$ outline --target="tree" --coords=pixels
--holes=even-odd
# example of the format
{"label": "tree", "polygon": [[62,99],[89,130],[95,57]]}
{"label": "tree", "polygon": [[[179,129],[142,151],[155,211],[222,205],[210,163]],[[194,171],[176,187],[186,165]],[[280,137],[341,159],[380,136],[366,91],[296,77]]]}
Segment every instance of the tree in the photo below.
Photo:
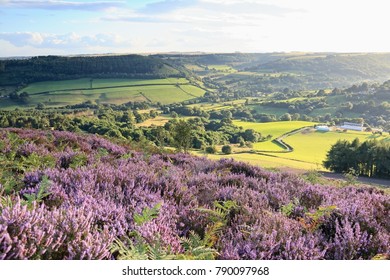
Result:
{"label": "tree", "polygon": [[222,148],[222,153],[227,154],[231,154],[232,152],[232,147],[229,145],[224,145]]}
{"label": "tree", "polygon": [[213,146],[208,146],[207,148],[206,146],[205,152],[209,154],[215,154],[217,151],[215,147]]}
{"label": "tree", "polygon": [[171,112],[170,116],[175,119],[179,117],[179,115],[174,111],[172,112]]}
{"label": "tree", "polygon": [[288,113],[283,114],[280,118],[279,117],[280,121],[291,121],[292,119],[291,115]]}
{"label": "tree", "polygon": [[36,109],[41,110],[43,110],[45,108],[45,104],[43,103],[38,103],[36,107]]}
{"label": "tree", "polygon": [[20,101],[23,103],[27,103],[29,98],[29,94],[26,92],[22,92],[19,96]]}
{"label": "tree", "polygon": [[184,151],[186,154],[191,146],[193,135],[192,128],[190,124],[184,120],[179,120],[178,122],[174,124],[173,129],[173,134],[174,144],[176,148],[180,151]]}
{"label": "tree", "polygon": [[257,133],[254,129],[248,129],[246,130],[245,131],[243,137],[245,140],[246,141],[254,142],[258,142],[261,137],[261,134]]}

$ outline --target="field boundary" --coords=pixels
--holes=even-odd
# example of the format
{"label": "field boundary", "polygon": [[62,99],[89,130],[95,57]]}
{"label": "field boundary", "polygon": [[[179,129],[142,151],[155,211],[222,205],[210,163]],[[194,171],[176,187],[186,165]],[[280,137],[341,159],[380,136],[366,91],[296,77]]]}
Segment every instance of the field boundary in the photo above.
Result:
{"label": "field boundary", "polygon": [[[66,92],[76,90],[81,90],[79,91],[86,90],[99,90],[103,89],[122,88],[136,87],[155,86],[177,86],[177,84],[157,83],[155,84],[147,84],[127,85],[122,85],[106,87],[80,88],[63,89],[59,90],[46,91],[40,92],[32,93],[29,95],[34,95],[49,94],[53,92]],[[190,83],[184,83],[182,84],[178,84],[181,85],[190,85]]]}
{"label": "field boundary", "polygon": [[298,133],[308,128],[310,128],[313,126],[304,126],[306,127],[299,128],[288,132],[283,134],[284,135],[279,136],[271,141],[272,142],[277,145],[281,146],[284,150],[285,151],[274,151],[260,150],[256,150],[256,152],[263,153],[290,153],[294,151],[294,148],[282,140],[290,136]]}

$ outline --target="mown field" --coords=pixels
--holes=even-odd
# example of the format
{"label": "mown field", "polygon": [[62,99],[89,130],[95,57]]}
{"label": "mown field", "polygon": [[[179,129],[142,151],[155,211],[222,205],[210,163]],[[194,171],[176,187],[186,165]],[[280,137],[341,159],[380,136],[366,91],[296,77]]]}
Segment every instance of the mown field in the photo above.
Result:
{"label": "mown field", "polygon": [[[91,89],[91,79],[87,78],[83,78],[81,79],[68,80],[58,81],[53,81],[41,82],[33,83],[22,89],[20,92],[26,92],[31,94],[49,91],[69,90],[76,89]],[[169,78],[165,79],[147,79],[149,80],[141,79],[92,79],[92,88],[109,87],[129,86],[144,85],[151,85],[168,84],[166,85],[175,84],[188,84],[188,80],[181,78],[177,79],[173,78]]]}
{"label": "mown field", "polygon": [[293,147],[294,151],[291,153],[280,154],[279,156],[282,158],[291,159],[296,159],[316,164],[322,164],[322,162],[326,157],[327,152],[330,150],[331,146],[339,140],[345,140],[352,141],[357,137],[360,141],[364,141],[373,139],[390,141],[390,137],[386,136],[375,136],[371,133],[365,132],[356,132],[352,131],[344,132],[317,132],[313,131],[309,133],[306,132],[295,134],[284,139],[284,141]]}
{"label": "mown field", "polygon": [[[347,140],[351,141],[358,137],[360,141],[364,141],[373,139],[390,141],[390,136],[375,136],[371,133],[350,131],[346,132],[317,132],[313,129],[308,129],[304,131],[287,137],[283,141],[292,146],[294,150],[288,153],[283,153],[284,149],[280,146],[270,141],[254,143],[252,152],[244,152],[233,154],[228,156],[216,154],[217,155],[206,155],[208,157],[214,159],[219,159],[223,157],[227,157],[257,165],[269,168],[275,168],[283,170],[326,170],[322,165],[331,146],[339,140]],[[234,121],[235,125],[241,126],[245,129],[253,128],[264,136],[271,134],[274,139],[290,131],[307,126],[313,126],[315,123],[298,121],[286,122],[256,123],[238,121]],[[199,155],[205,155],[201,152],[195,152]]]}
{"label": "mown field", "polygon": [[28,101],[23,104],[17,103],[7,99],[0,103],[0,109],[13,109],[17,107],[26,108],[34,107],[41,102],[48,107],[53,107],[77,104],[88,101],[99,103],[120,104],[133,101],[159,102],[163,104],[168,104],[192,99],[203,95],[205,90],[189,84],[189,81],[183,78],[168,78],[166,79],[152,79],[148,80],[136,79],[93,79],[91,85],[91,79],[82,79],[33,83],[22,89],[18,93],[27,92],[29,95]]}
{"label": "mown field", "polygon": [[280,136],[293,130],[308,126],[313,126],[317,123],[302,121],[292,121],[288,122],[284,121],[277,122],[261,123],[248,122],[240,121],[234,121],[233,123],[237,126],[242,127],[245,129],[253,129],[258,132],[260,132],[263,136],[272,135],[272,140]]}
{"label": "mown field", "polygon": [[241,153],[228,155],[212,154],[207,154],[201,151],[193,151],[192,154],[199,156],[205,156],[210,159],[219,160],[223,158],[231,158],[235,160],[244,162],[265,168],[275,169],[283,171],[292,171],[295,173],[303,173],[309,170],[326,170],[317,164],[290,159],[286,158],[282,158],[277,155],[270,155],[251,153]]}

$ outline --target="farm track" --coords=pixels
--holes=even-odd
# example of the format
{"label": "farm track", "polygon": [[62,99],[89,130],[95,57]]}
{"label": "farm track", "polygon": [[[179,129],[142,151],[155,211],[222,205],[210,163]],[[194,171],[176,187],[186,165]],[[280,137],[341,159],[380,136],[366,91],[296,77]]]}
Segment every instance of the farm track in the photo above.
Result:
{"label": "farm track", "polygon": [[[388,179],[373,178],[365,177],[357,177],[356,180],[364,184],[371,184],[383,186],[390,188],[390,180]],[[327,178],[341,180],[345,180],[345,179],[344,175],[339,173],[335,173],[323,171],[322,171],[318,173]]]}
{"label": "farm track", "polygon": [[255,151],[261,154],[266,153],[290,153],[294,151],[294,148],[282,140],[290,136],[298,133],[303,131],[308,128],[311,128],[308,126],[306,126],[286,133],[272,140],[273,143],[280,146],[285,150],[283,151],[275,151],[259,150]]}
{"label": "farm track", "polygon": [[[135,87],[154,86],[175,86],[178,84],[162,83],[157,83],[155,84],[147,84],[127,85],[123,85],[106,87],[102,87],[84,88],[76,88],[59,90],[45,91],[41,92],[33,93],[30,95],[35,95],[48,94],[52,92],[66,92],[76,90],[81,90],[79,91],[86,90],[95,90],[104,89],[123,88]],[[178,85],[190,85],[190,83],[183,83]]]}

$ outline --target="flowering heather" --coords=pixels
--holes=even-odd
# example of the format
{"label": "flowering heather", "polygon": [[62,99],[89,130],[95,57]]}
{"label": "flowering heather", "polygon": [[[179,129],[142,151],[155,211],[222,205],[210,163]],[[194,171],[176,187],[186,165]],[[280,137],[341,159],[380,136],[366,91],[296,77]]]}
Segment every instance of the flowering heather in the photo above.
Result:
{"label": "flowering heather", "polygon": [[[148,156],[94,135],[73,134],[69,132],[10,129],[2,129],[0,133],[0,158],[2,165],[0,181],[0,259],[117,259],[119,254],[110,249],[117,239],[128,245],[128,239],[135,245],[141,240],[147,244],[157,244],[172,255],[186,255],[183,239],[196,235],[203,239],[204,245],[217,252],[216,257],[222,259],[370,259],[380,254],[390,255],[390,197],[380,190],[370,187],[340,187],[316,185],[309,183],[298,176],[267,171],[247,164],[226,159],[217,162],[184,154],[156,155]],[[134,217],[157,205],[161,205],[157,216],[138,224]],[[235,207],[227,207],[229,201]]]}

